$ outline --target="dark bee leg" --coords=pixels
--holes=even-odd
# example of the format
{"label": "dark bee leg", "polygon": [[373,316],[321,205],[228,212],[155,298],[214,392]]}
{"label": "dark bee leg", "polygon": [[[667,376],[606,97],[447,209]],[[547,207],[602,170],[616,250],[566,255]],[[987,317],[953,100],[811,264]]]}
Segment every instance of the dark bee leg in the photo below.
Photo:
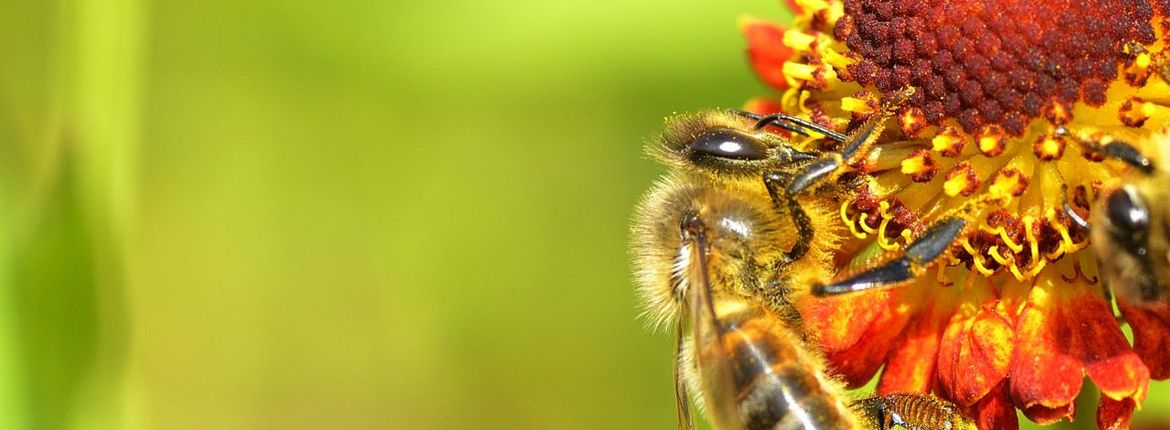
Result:
{"label": "dark bee leg", "polygon": [[928,228],[924,235],[909,245],[902,256],[877,267],[869,269],[847,279],[826,285],[814,285],[811,292],[817,296],[829,296],[867,290],[896,284],[910,280],[922,273],[926,266],[944,253],[950,245],[961,233],[966,225],[965,218],[952,216],[944,218]]}
{"label": "dark bee leg", "polygon": [[844,150],[840,153],[827,153],[809,162],[793,174],[782,172],[768,172],[764,174],[763,180],[777,209],[787,210],[793,219],[798,231],[798,241],[787,254],[788,261],[799,259],[806,252],[814,234],[810,219],[804,211],[797,199],[798,196],[837,176],[843,168],[867,152],[868,146],[872,144],[872,138],[880,133],[880,125],[885,116],[875,115],[846,141]]}
{"label": "dark bee leg", "polygon": [[1076,226],[1087,231],[1089,227],[1087,220],[1086,220],[1073,210],[1068,200],[1067,184],[1062,184],[1061,188],[1062,198],[1062,206],[1065,213]]}
{"label": "dark bee leg", "polygon": [[787,210],[797,226],[798,236],[797,242],[785,257],[790,261],[797,260],[805,254],[814,233],[809,218],[797,200],[797,196],[815,188],[816,185],[829,181],[839,175],[843,168],[854,163],[866,155],[875,138],[881,133],[882,125],[898,105],[902,104],[914,91],[908,88],[896,94],[884,104],[880,112],[872,116],[853,133],[847,136],[840,135],[819,125],[787,116],[773,115],[760,118],[759,126],[775,123],[780,119],[787,121],[801,121],[800,124],[844,142],[844,147],[841,152],[829,152],[805,164],[793,174],[781,172],[765,172],[764,177],[765,184],[777,209]]}
{"label": "dark bee leg", "polygon": [[851,406],[860,420],[871,428],[882,430],[893,429],[896,425],[909,430],[968,429],[975,429],[974,423],[968,418],[961,414],[954,405],[928,395],[914,394],[892,394],[864,399],[854,402]]}
{"label": "dark bee leg", "polygon": [[1132,145],[1127,142],[1120,140],[1112,140],[1103,144],[1099,141],[1092,139],[1087,139],[1076,136],[1063,127],[1059,127],[1054,131],[1059,135],[1065,137],[1070,137],[1087,150],[1121,161],[1142,172],[1147,175],[1153,173],[1154,167],[1150,159],[1140,152]]}

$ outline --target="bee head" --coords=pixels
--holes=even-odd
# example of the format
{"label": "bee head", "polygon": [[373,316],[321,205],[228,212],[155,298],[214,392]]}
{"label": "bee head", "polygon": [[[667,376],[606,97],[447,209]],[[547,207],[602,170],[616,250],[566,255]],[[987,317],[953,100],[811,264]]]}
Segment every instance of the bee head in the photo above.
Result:
{"label": "bee head", "polygon": [[671,119],[656,145],[650,145],[650,153],[664,163],[680,171],[702,174],[714,179],[740,179],[745,178],[758,179],[762,173],[770,169],[782,168],[794,162],[811,159],[814,155],[797,150],[783,137],[770,131],[757,129],[753,122],[733,113],[713,111],[698,114],[679,116]]}
{"label": "bee head", "polygon": [[1098,254],[1110,286],[1114,292],[1130,303],[1146,303],[1170,298],[1170,281],[1166,277],[1170,271],[1170,226],[1165,225],[1170,219],[1157,209],[1167,207],[1168,202],[1152,202],[1149,197],[1157,198],[1159,194],[1147,188],[1128,184],[1114,190],[1104,198],[1098,211],[1099,215],[1093,225],[1094,244],[1100,248]]}

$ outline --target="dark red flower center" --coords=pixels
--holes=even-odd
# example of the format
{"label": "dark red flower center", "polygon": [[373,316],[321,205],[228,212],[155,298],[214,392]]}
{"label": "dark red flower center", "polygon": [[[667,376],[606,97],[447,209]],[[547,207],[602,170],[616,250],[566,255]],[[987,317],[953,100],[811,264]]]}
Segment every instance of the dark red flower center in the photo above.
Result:
{"label": "dark red flower center", "polygon": [[848,69],[855,81],[888,93],[910,85],[918,88],[909,105],[921,109],[929,123],[937,125],[948,118],[955,118],[966,132],[973,133],[985,124],[998,124],[1014,135],[1022,135],[1029,121],[1042,115],[1059,117],[1080,100],[1093,107],[1104,104],[1108,87],[1118,76],[1120,66],[1133,58],[1127,44],[1149,45],[1157,39],[1151,22],[1156,10],[1162,17],[1170,8],[1170,0],[1058,0],[1054,1],[1008,0],[925,1],[913,0],[845,0],[845,17],[839,20],[834,34],[861,58]]}

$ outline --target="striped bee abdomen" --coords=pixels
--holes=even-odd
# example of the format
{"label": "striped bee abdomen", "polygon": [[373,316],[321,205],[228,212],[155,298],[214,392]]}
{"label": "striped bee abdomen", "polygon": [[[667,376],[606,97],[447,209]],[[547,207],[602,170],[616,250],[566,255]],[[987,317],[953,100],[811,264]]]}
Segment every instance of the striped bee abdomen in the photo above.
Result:
{"label": "striped bee abdomen", "polygon": [[852,414],[837,397],[837,389],[829,379],[823,375],[818,357],[806,351],[803,342],[785,322],[751,306],[741,311],[721,316],[723,341],[735,395],[736,410],[745,429],[750,430],[777,429],[854,429]]}

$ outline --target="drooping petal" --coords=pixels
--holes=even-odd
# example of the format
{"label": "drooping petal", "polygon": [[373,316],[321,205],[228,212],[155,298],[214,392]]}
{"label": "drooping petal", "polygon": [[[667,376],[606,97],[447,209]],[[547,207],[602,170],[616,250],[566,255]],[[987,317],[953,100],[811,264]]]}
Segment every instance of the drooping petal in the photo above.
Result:
{"label": "drooping petal", "polygon": [[1044,425],[1055,423],[1067,418],[1071,422],[1075,421],[1076,413],[1075,403],[1070,403],[1051,408],[1041,405],[1037,405],[1020,409],[1022,413],[1031,420],[1039,424]]}
{"label": "drooping petal", "polygon": [[935,300],[919,313],[907,326],[898,342],[898,346],[892,350],[887,358],[887,362],[877,389],[878,394],[909,393],[932,393],[936,379],[937,356],[941,337],[953,310],[948,304]]}
{"label": "drooping petal", "polygon": [[973,314],[956,314],[951,320],[943,337],[938,359],[940,390],[944,396],[962,406],[967,406],[983,399],[1004,380],[1011,360],[1015,336],[1011,320],[996,311],[993,301],[985,304]]}
{"label": "drooping petal", "polygon": [[1015,407],[1011,402],[1008,390],[1008,381],[1003,380],[985,396],[977,401],[970,409],[969,415],[975,419],[978,428],[983,429],[1010,430],[1019,430],[1019,425]]}
{"label": "drooping petal", "polygon": [[1038,279],[1017,322],[1016,338],[1029,340],[1017,344],[1010,367],[1012,399],[1028,417],[1039,423],[1049,423],[1074,414],[1073,401],[1080,390],[1083,375],[1087,374],[1100,389],[1103,395],[1113,399],[1131,398],[1140,403],[1145,397],[1149,379],[1148,371],[1137,355],[1129,347],[1113,316],[1110,308],[1093,286],[1083,281],[1065,282],[1048,277]]}
{"label": "drooping petal", "polygon": [[788,8],[794,15],[798,15],[802,13],[804,9],[800,5],[798,1],[794,0],[784,0],[784,2]]}
{"label": "drooping petal", "polygon": [[1118,306],[1126,320],[1132,328],[1134,333],[1134,341],[1133,348],[1149,368],[1151,378],[1158,380],[1164,380],[1170,377],[1170,304],[1163,303],[1150,306],[1139,306],[1131,305],[1119,299]]}
{"label": "drooping petal", "polygon": [[1097,420],[1098,428],[1102,430],[1118,430],[1129,429],[1129,424],[1136,406],[1134,400],[1129,398],[1118,400],[1114,400],[1102,395],[1097,410]]}
{"label": "drooping petal", "polygon": [[895,289],[806,301],[801,311],[808,332],[817,334],[821,349],[832,364],[834,372],[843,379],[850,388],[856,388],[868,382],[881,366],[894,342],[907,324],[911,311],[899,302],[903,295],[903,290]]}
{"label": "drooping petal", "polygon": [[792,57],[794,50],[783,43],[784,28],[774,23],[744,16],[740,21],[739,25],[748,42],[747,54],[752,67],[757,74],[765,83],[779,90],[787,89],[789,85],[783,71],[783,64]]}

